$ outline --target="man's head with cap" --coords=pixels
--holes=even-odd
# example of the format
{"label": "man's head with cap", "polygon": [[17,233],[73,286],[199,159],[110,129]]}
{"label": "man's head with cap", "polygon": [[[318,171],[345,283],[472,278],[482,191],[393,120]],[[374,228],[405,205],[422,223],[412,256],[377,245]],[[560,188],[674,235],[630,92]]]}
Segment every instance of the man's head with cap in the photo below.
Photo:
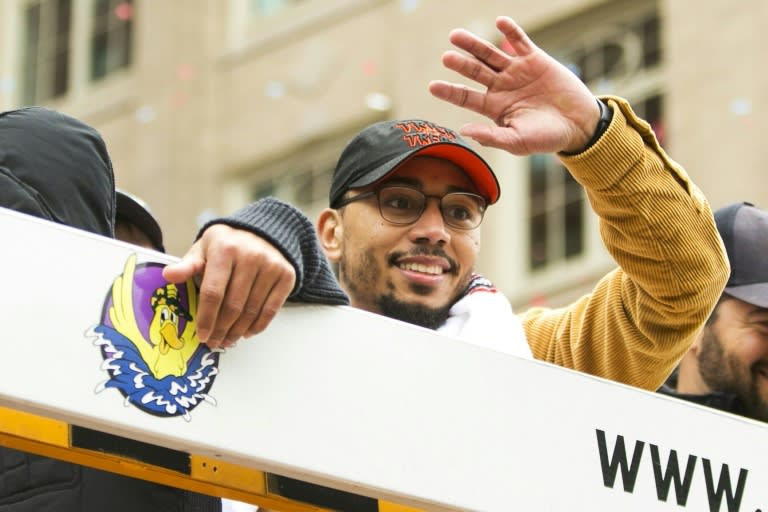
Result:
{"label": "man's head with cap", "polygon": [[742,301],[768,309],[768,211],[760,209],[749,203],[742,202],[729,205],[716,211],[715,216],[716,223],[727,252],[731,268],[730,276],[725,289],[725,293]]}
{"label": "man's head with cap", "polygon": [[499,184],[489,165],[455,131],[424,120],[410,119],[380,122],[366,128],[353,138],[341,154],[332,179],[328,208],[321,213],[317,224],[320,240],[327,257],[338,265],[339,281],[349,296],[352,306],[434,329],[443,323],[451,306],[467,287],[476,263],[480,244],[480,222],[487,206],[496,202],[500,194]]}
{"label": "man's head with cap", "polygon": [[759,420],[768,421],[768,212],[744,201],[723,207],[715,212],[715,220],[729,259],[731,273],[722,296],[698,337],[678,367],[677,390],[681,393],[702,395],[714,392],[733,397],[742,414]]}
{"label": "man's head with cap", "polygon": [[123,190],[116,189],[116,209],[115,238],[144,247],[164,252],[163,235],[159,224],[153,215],[148,205],[140,198]]}
{"label": "man's head with cap", "polygon": [[476,192],[492,204],[499,200],[500,190],[498,180],[489,165],[454,131],[425,120],[412,119],[408,120],[383,121],[369,126],[354,137],[343,151],[334,172],[329,197],[329,205],[333,208],[348,190],[366,187],[382,180],[397,169],[399,165],[416,156],[428,156],[449,161],[464,171],[473,183]]}

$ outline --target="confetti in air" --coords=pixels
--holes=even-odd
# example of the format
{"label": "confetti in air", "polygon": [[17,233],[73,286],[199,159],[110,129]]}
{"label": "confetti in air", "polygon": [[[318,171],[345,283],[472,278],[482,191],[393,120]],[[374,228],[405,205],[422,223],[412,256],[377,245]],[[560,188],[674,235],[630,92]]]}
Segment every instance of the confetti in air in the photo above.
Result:
{"label": "confetti in air", "polygon": [[128,2],[122,2],[116,6],[114,12],[116,18],[122,21],[127,21],[132,19],[133,13],[133,6]]}

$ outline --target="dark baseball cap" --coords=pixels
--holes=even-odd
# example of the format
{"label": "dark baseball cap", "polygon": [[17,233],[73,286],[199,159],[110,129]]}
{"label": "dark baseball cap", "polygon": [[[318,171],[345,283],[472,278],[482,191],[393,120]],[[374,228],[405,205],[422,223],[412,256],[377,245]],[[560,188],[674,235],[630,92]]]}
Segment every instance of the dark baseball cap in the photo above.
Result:
{"label": "dark baseball cap", "polygon": [[454,131],[425,120],[411,119],[383,121],[369,126],[356,135],[342,152],[333,175],[328,204],[333,207],[349,189],[363,187],[375,183],[388,175],[409,158],[416,156],[428,156],[442,159],[452,162],[464,171],[473,183],[478,194],[482,196],[492,205],[499,199],[500,191],[498,180],[490,167],[482,157],[477,153]]}
{"label": "dark baseball cap", "polygon": [[762,210],[747,202],[733,204],[717,210],[714,215],[718,230],[724,243],[731,268],[731,272],[724,291],[735,298],[759,307],[768,308],[768,211]]}
{"label": "dark baseball cap", "polygon": [[116,188],[116,215],[117,219],[123,219],[134,225],[146,235],[156,250],[164,253],[163,236],[161,228],[147,204],[141,199],[134,195]]}

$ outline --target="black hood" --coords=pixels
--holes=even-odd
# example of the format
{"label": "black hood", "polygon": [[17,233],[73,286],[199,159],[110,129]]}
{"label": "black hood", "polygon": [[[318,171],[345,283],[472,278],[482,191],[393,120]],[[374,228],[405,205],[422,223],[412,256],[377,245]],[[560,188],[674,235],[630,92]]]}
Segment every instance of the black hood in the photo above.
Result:
{"label": "black hood", "polygon": [[114,237],[115,193],[113,169],[104,141],[95,129],[72,117],[41,107],[28,107],[0,113],[0,206],[102,235]]}

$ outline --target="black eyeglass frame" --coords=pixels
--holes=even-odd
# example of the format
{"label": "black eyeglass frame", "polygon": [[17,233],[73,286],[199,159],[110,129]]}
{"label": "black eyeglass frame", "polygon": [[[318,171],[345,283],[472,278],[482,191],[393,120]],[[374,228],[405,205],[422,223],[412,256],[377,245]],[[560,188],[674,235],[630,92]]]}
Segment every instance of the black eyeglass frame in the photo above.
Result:
{"label": "black eyeglass frame", "polygon": [[[378,210],[382,218],[392,224],[402,226],[413,224],[420,219],[426,209],[428,199],[433,198],[438,200],[443,221],[449,226],[456,229],[468,231],[479,227],[483,220],[485,212],[488,206],[488,201],[478,194],[467,192],[450,192],[442,196],[429,195],[414,187],[399,185],[392,185],[388,186],[384,186],[346,198],[341,198],[336,204],[335,209],[339,209],[351,203],[372,197],[376,197]],[[424,198],[423,206],[413,220],[406,222],[399,222],[391,220],[385,216],[381,208],[381,200],[379,194],[384,189],[407,189],[421,194]],[[472,226],[460,226],[453,223],[445,216],[442,206],[442,202],[444,198],[453,195],[468,196],[475,200],[481,205],[478,222]]]}

